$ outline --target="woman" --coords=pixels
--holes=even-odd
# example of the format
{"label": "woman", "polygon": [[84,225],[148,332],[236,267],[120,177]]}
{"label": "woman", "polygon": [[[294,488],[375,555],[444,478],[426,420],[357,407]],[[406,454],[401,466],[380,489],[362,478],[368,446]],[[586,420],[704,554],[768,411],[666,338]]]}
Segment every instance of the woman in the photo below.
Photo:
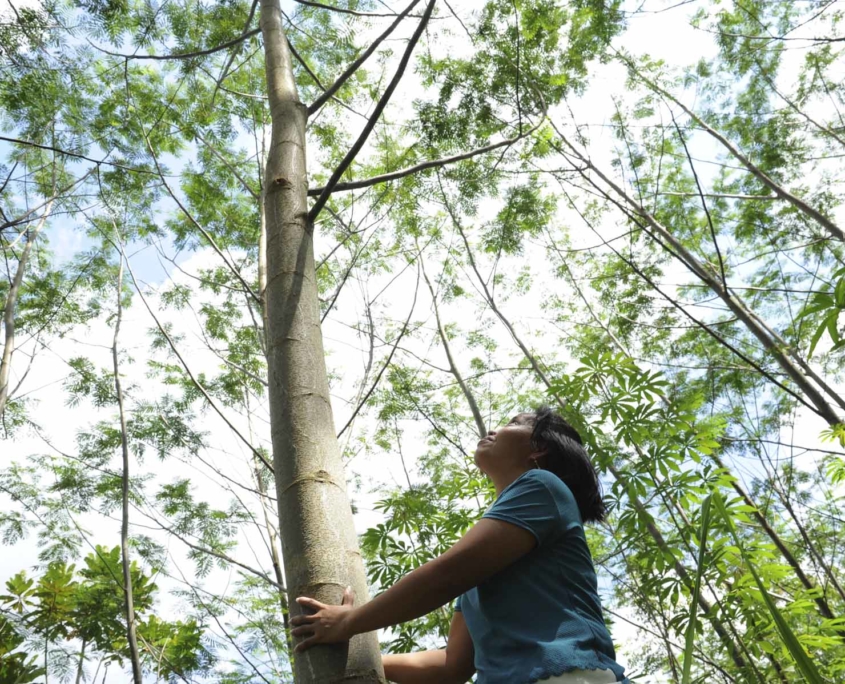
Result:
{"label": "woman", "polygon": [[326,605],[309,598],[299,598],[297,603],[314,614],[293,617],[293,636],[306,637],[295,647],[298,652],[317,644],[349,640],[353,635],[391,626],[422,616],[457,598],[446,649],[382,657],[387,678],[399,684],[463,684],[477,671],[477,684],[608,684],[626,680],[602,618],[595,571],[583,531],[583,523],[601,520],[605,514],[597,475],[574,428],[545,406],[532,413],[522,413],[478,443],[474,462],[494,483],[498,499],[477,524],[446,553],[415,570],[367,604],[355,608],[348,593],[341,606]]}

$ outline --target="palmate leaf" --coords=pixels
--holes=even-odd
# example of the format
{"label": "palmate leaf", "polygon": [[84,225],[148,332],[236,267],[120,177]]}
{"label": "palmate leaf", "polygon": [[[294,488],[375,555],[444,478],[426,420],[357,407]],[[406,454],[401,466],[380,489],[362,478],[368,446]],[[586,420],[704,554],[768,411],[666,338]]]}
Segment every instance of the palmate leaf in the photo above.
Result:
{"label": "palmate leaf", "polygon": [[704,570],[704,558],[706,547],[706,542],[709,529],[712,493],[703,500],[701,508],[701,518],[699,532],[699,549],[697,569],[693,591],[690,601],[690,617],[686,633],[683,663],[682,684],[690,684],[691,670],[695,638],[695,631],[697,619],[696,615],[701,586],[702,577]]}
{"label": "palmate leaf", "polygon": [[774,621],[782,640],[808,684],[825,684],[826,680],[822,676],[806,652],[768,592],[757,570],[750,560],[740,540],[735,527],[722,499],[718,492],[714,492],[713,497],[717,510],[724,520],[741,556],[759,589],[765,604]]}

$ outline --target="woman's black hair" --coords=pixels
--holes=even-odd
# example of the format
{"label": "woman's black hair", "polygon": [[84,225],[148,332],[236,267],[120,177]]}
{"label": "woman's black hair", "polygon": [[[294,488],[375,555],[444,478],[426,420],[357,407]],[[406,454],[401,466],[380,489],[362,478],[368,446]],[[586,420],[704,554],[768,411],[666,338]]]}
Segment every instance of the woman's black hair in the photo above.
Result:
{"label": "woman's black hair", "polygon": [[601,487],[597,472],[584,448],[580,435],[569,423],[547,406],[541,406],[534,411],[535,420],[531,440],[533,450],[544,452],[537,462],[540,467],[557,475],[572,491],[584,523],[602,521],[606,514],[606,508],[602,498]]}

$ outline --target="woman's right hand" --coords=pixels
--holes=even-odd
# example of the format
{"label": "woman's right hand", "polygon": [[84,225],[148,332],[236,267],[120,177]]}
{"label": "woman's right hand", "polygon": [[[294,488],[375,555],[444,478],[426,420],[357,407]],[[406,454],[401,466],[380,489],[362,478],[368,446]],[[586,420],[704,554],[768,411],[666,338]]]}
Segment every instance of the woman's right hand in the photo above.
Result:
{"label": "woman's right hand", "polygon": [[355,598],[354,593],[351,588],[347,588],[344,592],[341,606],[325,604],[309,597],[300,597],[295,600],[303,608],[315,611],[309,614],[304,614],[293,617],[290,623],[295,627],[290,631],[294,637],[307,637],[296,645],[294,651],[298,653],[318,644],[348,641],[355,633],[352,624],[353,607]]}

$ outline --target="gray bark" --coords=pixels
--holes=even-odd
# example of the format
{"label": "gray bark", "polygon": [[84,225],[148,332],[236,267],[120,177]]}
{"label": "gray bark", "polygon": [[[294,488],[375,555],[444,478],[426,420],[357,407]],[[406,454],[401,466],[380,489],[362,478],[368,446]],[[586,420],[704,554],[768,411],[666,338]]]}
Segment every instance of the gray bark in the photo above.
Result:
{"label": "gray bark", "polygon": [[[305,139],[306,109],[298,97],[293,76],[291,56],[283,29],[279,0],[262,0],[260,25],[263,34],[272,130],[264,183],[267,236],[267,278],[266,282],[267,352],[272,441],[284,565],[289,597],[310,596],[327,603],[340,604],[344,589],[351,585],[360,602],[367,599],[367,582],[357,541],[331,407],[320,324],[311,226],[308,221]],[[339,682],[385,682],[376,633],[355,636],[349,643],[314,647],[294,659],[294,676],[297,684],[325,684]],[[294,601],[289,604],[293,615],[301,610]]]}

